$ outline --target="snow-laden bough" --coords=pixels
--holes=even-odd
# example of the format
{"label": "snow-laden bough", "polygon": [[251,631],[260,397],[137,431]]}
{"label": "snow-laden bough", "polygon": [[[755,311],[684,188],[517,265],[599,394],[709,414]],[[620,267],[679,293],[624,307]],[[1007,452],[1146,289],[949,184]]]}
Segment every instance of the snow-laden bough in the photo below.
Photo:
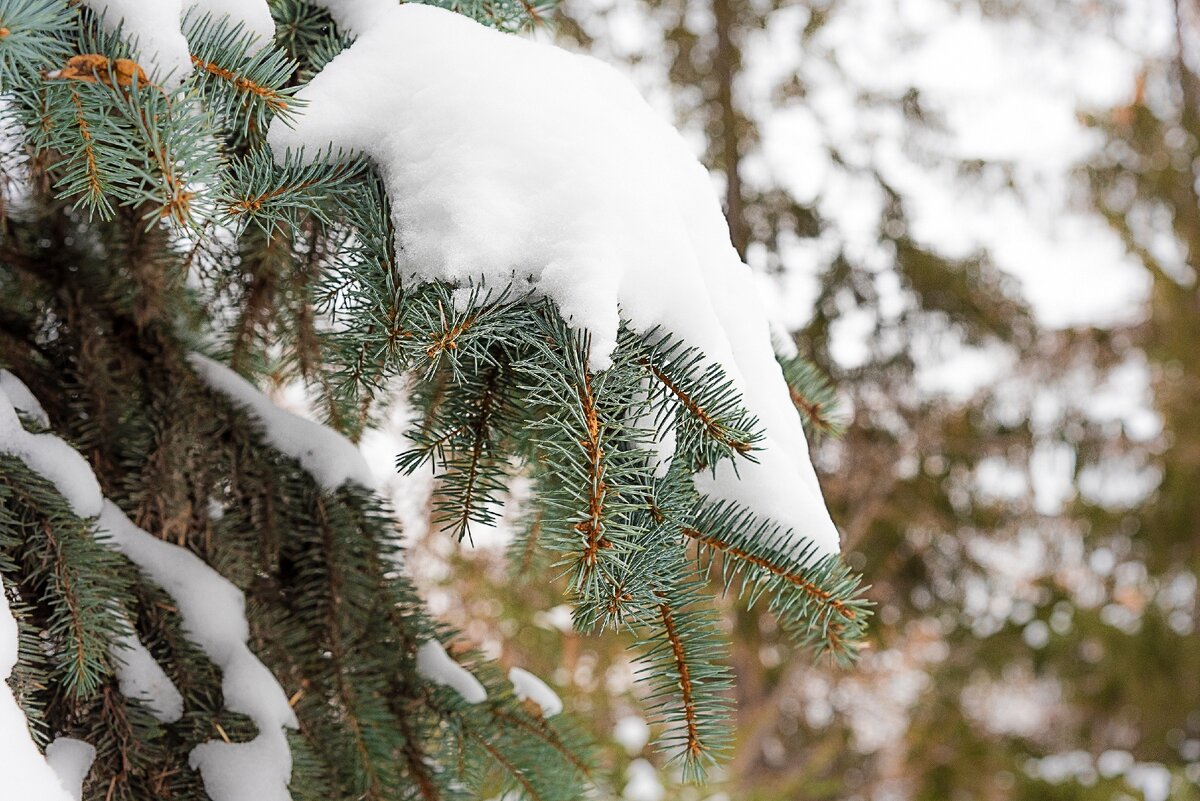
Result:
{"label": "snow-laden bough", "polygon": [[[284,728],[298,728],[298,721],[279,682],[248,647],[249,631],[242,592],[189,550],[156,538],[132,523],[120,509],[102,496],[92,468],[70,445],[52,434],[30,434],[22,428],[15,408],[5,392],[0,389],[0,452],[14,455],[54,485],[81,518],[98,516],[98,527],[108,535],[102,542],[124,555],[177,603],[185,633],[222,672],[222,692],[228,709],[247,715],[259,730],[254,740],[236,743],[209,741],[194,747],[188,763],[201,773],[207,794],[214,801],[290,801],[291,754]],[[135,670],[127,663],[117,669],[122,689],[149,698],[152,712],[161,720],[177,719],[176,691],[158,665],[157,670],[144,663],[151,656],[135,640],[119,642],[138,664]],[[22,753],[28,734],[23,716],[4,681],[0,681],[0,736],[13,743],[14,775],[34,789],[45,784],[39,765],[46,764],[30,739],[31,753]],[[5,599],[0,614],[0,678],[7,675],[16,660],[16,630]],[[27,797],[59,801],[52,789]],[[10,749],[0,747],[0,768],[7,764]]]}
{"label": "snow-laden bough", "polygon": [[773,350],[768,321],[756,294],[750,269],[738,258],[709,176],[677,132],[658,116],[624,77],[601,61],[487,28],[463,16],[434,7],[383,0],[326,0],[319,2],[357,39],[296,94],[305,107],[293,117],[273,120],[267,139],[280,162],[291,152],[313,161],[333,152],[366,154],[379,168],[391,201],[397,263],[407,280],[520,287],[554,302],[566,321],[590,337],[589,365],[598,372],[608,367],[622,318],[638,332],[662,327],[721,365],[765,431],[757,462],[725,463],[695,479],[706,495],[735,502],[788,527],[815,546],[814,558],[837,552],[839,538],[823,500],[800,421]]}

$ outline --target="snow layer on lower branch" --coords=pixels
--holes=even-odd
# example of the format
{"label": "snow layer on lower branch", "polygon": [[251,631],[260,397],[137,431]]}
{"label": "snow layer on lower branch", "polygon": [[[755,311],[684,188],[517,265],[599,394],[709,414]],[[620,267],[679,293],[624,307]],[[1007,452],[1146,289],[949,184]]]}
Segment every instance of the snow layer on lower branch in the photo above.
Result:
{"label": "snow layer on lower branch", "polygon": [[173,683],[148,650],[135,635],[129,634],[118,638],[110,649],[121,693],[128,698],[140,699],[156,719],[164,723],[173,723],[181,718],[183,711],[183,698]]}
{"label": "snow layer on lower branch", "polygon": [[101,19],[105,29],[113,33],[120,26],[124,37],[133,46],[135,58],[152,78],[168,89],[178,88],[193,70],[189,47],[182,30],[182,18],[189,10],[201,15],[210,14],[215,20],[228,16],[231,25],[241,24],[246,32],[255,35],[257,47],[266,46],[274,37],[274,23],[265,0],[155,0],[83,0]]}
{"label": "snow layer on lower branch", "polygon": [[67,500],[75,514],[83,518],[93,517],[100,513],[102,496],[99,486],[87,462],[64,441],[50,434],[31,434],[23,428],[17,415],[16,407],[5,390],[0,387],[0,454],[10,454],[22,460],[29,469],[39,474],[55,485],[59,493]]}
{"label": "snow layer on lower branch", "polygon": [[5,798],[14,801],[70,801],[71,797],[31,738],[25,717],[6,680],[18,660],[18,627],[9,607],[6,593],[0,585],[0,786]]}
{"label": "snow layer on lower branch", "polygon": [[174,599],[180,611],[185,632],[223,672],[222,690],[227,708],[249,716],[259,730],[255,739],[245,743],[206,742],[193,749],[188,763],[202,774],[206,791],[213,801],[291,801],[287,787],[291,772],[291,755],[283,727],[297,728],[298,722],[283,690],[269,670],[253,655],[246,643],[249,636],[244,597],[237,588],[190,551],[158,539],[133,524],[118,507],[105,500],[99,523],[110,535],[109,542]]}
{"label": "snow layer on lower branch", "polygon": [[351,480],[367,488],[374,486],[374,476],[357,446],[332,429],[282,409],[246,380],[229,368],[198,353],[193,353],[188,357],[192,366],[207,384],[253,416],[262,426],[265,439],[278,450],[298,460],[324,490],[331,491]]}
{"label": "snow layer on lower branch", "polygon": [[49,427],[49,418],[39,401],[22,381],[9,371],[0,369],[0,390],[5,392],[15,409],[25,414],[43,426]]}
{"label": "snow layer on lower branch", "polygon": [[429,640],[418,647],[417,660],[417,669],[419,674],[429,681],[455,690],[468,704],[479,704],[486,700],[486,690],[478,679],[449,656],[441,644],[434,640]]}
{"label": "snow layer on lower branch", "polygon": [[558,695],[543,681],[533,674],[519,667],[512,667],[508,674],[509,680],[513,686],[515,695],[522,701],[529,700],[538,705],[544,717],[548,718],[563,712],[563,703]]}
{"label": "snow layer on lower branch", "polygon": [[390,193],[397,259],[408,280],[439,280],[502,287],[514,281],[554,301],[571,324],[591,336],[590,367],[602,371],[609,363],[622,316],[641,332],[660,325],[722,365],[766,431],[758,463],[722,464],[716,474],[697,477],[702,492],[740,502],[813,541],[824,554],[838,551],[838,535],[823,501],[800,422],[773,351],[768,322],[755,293],[751,271],[738,257],[709,177],[677,132],[657,115],[623,76],[598,60],[489,29],[457,14],[433,7],[380,0],[325,0],[322,4],[358,38],[297,94],[307,107],[293,123],[275,119],[267,136],[277,158],[297,149],[316,159],[326,147],[367,154],[377,165]]}

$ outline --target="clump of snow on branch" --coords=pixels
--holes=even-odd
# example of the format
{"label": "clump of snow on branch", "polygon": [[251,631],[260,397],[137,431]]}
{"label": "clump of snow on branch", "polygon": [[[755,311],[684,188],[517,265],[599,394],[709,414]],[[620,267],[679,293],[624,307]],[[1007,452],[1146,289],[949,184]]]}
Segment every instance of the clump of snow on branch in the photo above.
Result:
{"label": "clump of snow on branch", "polygon": [[373,473],[357,446],[334,430],[280,408],[247,381],[229,368],[200,354],[189,354],[190,364],[205,382],[248,413],[262,426],[264,438],[276,449],[296,459],[323,489],[331,491],[351,481],[366,487],[375,485]]}
{"label": "clump of snow on branch", "polygon": [[626,752],[632,756],[641,753],[650,739],[650,728],[643,718],[633,715],[629,715],[618,720],[613,729],[613,738],[625,748]]}
{"label": "clump of snow on branch", "polygon": [[63,788],[74,801],[80,801],[82,794],[82,786],[94,761],[96,752],[95,747],[83,741],[67,737],[58,737],[47,746],[45,754],[46,761],[54,772]]}
{"label": "clump of snow on branch", "polygon": [[19,458],[30,469],[51,482],[68,502],[75,514],[83,518],[93,517],[100,513],[102,497],[99,486],[89,466],[69,445],[51,434],[31,434],[22,427],[13,401],[4,389],[0,389],[0,454],[8,454]]}
{"label": "clump of snow on branch", "polygon": [[21,412],[42,426],[49,427],[49,418],[38,400],[23,382],[13,374],[7,370],[0,369],[0,389],[7,394],[9,400],[17,411]]}
{"label": "clump of snow on branch", "polygon": [[116,640],[110,650],[121,693],[127,697],[141,700],[156,719],[164,723],[174,723],[182,717],[184,701],[181,694],[149,651],[134,634],[127,634]]}
{"label": "clump of snow on branch", "polygon": [[486,700],[486,690],[478,679],[449,656],[441,644],[433,640],[429,640],[420,646],[417,653],[417,668],[419,675],[431,682],[454,689],[467,703],[478,704]]}
{"label": "clump of snow on branch", "polygon": [[773,350],[768,322],[757,298],[751,271],[738,257],[708,175],[676,131],[656,115],[627,80],[601,61],[486,28],[460,15],[434,7],[377,0],[326,0],[323,4],[357,39],[297,94],[306,109],[293,120],[275,119],[267,136],[278,160],[290,149],[320,159],[327,148],[368,155],[379,167],[391,200],[398,265],[409,281],[444,281],[502,287],[512,284],[553,300],[564,317],[590,337],[590,368],[600,371],[609,365],[621,318],[642,332],[660,325],[721,364],[766,432],[755,462],[725,463],[695,479],[703,493],[740,503],[795,530],[827,554],[838,550],[838,535],[826,509],[808,454],[805,437]]}
{"label": "clump of snow on branch", "polygon": [[563,711],[563,703],[560,697],[543,681],[533,674],[519,667],[512,667],[507,675],[513,687],[514,693],[519,700],[533,702],[540,708],[543,716],[547,718],[555,716]]}
{"label": "clump of snow on branch", "polygon": [[8,605],[7,594],[0,585],[0,747],[0,771],[5,793],[12,793],[14,798],[44,801],[70,801],[70,796],[31,738],[25,717],[6,680],[17,662],[18,652],[18,627]]}
{"label": "clump of snow on branch", "polygon": [[231,24],[242,26],[245,32],[255,37],[255,48],[265,46],[274,37],[274,24],[266,0],[150,0],[83,0],[100,18],[105,29],[112,32],[120,28],[124,37],[133,46],[136,59],[151,77],[167,89],[177,88],[191,74],[193,66],[188,45],[183,33],[182,20],[185,14],[210,15],[216,20],[227,16]]}
{"label": "clump of snow on branch", "polygon": [[662,801],[666,794],[665,789],[659,776],[659,771],[647,760],[642,757],[631,762],[627,769],[627,782],[622,796],[625,801]]}

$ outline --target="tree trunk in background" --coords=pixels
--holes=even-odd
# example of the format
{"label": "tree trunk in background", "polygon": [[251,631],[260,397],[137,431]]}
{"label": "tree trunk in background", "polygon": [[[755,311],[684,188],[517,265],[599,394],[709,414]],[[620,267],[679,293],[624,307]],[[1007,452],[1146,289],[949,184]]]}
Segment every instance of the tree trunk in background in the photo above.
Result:
{"label": "tree trunk in background", "polygon": [[741,63],[741,54],[735,39],[738,20],[733,0],[713,0],[712,9],[717,40],[713,63],[713,68],[717,82],[717,101],[719,116],[721,168],[726,176],[725,209],[732,241],[739,254],[744,258],[749,237],[741,179],[739,172],[741,155],[740,118],[734,103],[734,82]]}

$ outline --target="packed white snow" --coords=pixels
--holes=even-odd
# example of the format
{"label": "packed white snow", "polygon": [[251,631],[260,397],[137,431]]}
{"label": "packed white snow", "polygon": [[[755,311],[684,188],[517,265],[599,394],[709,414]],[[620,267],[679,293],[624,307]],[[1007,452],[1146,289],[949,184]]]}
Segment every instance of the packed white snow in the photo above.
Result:
{"label": "packed white snow", "polygon": [[227,16],[233,25],[241,24],[244,31],[255,36],[255,44],[250,50],[264,46],[274,37],[274,23],[265,0],[81,0],[94,11],[107,31],[113,32],[120,28],[123,36],[132,46],[135,59],[153,81],[168,89],[179,87],[193,70],[190,51],[182,29],[182,20],[187,11],[197,15],[210,14],[215,20]]}
{"label": "packed white snow", "polygon": [[512,283],[552,299],[567,320],[590,336],[590,367],[599,371],[609,365],[621,316],[639,331],[660,325],[723,366],[767,434],[756,464],[723,462],[713,474],[697,476],[698,488],[714,497],[737,501],[814,542],[822,555],[837,552],[839,537],[824,504],[800,422],[773,351],[767,318],[757,297],[750,269],[738,259],[709,177],[677,132],[651,109],[627,80],[601,61],[489,29],[461,15],[434,7],[383,0],[327,0],[321,3],[357,39],[297,94],[307,105],[294,121],[274,120],[267,138],[278,160],[290,149],[317,160],[325,148],[366,154],[376,163],[390,193],[398,265],[409,281],[445,281],[503,287]]}
{"label": "packed white snow", "polygon": [[626,752],[632,756],[642,752],[649,740],[651,732],[649,726],[643,718],[633,715],[628,715],[618,720],[613,729],[613,738],[625,748]]}
{"label": "packed white snow", "polygon": [[659,776],[659,771],[647,759],[639,758],[630,763],[626,771],[627,781],[622,797],[627,801],[661,801],[665,796],[665,790]]}
{"label": "packed white snow", "polygon": [[417,653],[417,670],[420,675],[431,682],[451,688],[470,704],[479,704],[486,700],[486,690],[478,679],[449,656],[441,644],[434,640],[428,640],[420,646]]}
{"label": "packed white snow", "polygon": [[237,743],[210,740],[192,749],[188,764],[201,772],[205,788],[212,801],[291,801],[287,787],[291,772],[291,755],[283,727],[295,728],[299,725],[284,691],[265,665],[257,659],[246,644],[249,636],[244,597],[237,588],[190,551],[154,537],[132,523],[119,508],[106,500],[98,523],[109,535],[108,544],[127,557],[174,599],[179,609],[185,632],[222,671],[222,690],[227,708],[249,716],[259,730],[252,741]]}
{"label": "packed white snow", "polygon": [[18,627],[9,607],[7,595],[0,581],[0,780],[6,797],[17,799],[36,799],[40,801],[70,801],[71,797],[31,738],[25,717],[6,681],[18,659]]}
{"label": "packed white snow", "polygon": [[357,446],[333,429],[280,408],[245,379],[229,368],[197,352],[187,357],[197,373],[207,384],[246,411],[260,423],[266,440],[278,450],[298,460],[324,490],[331,491],[351,481],[365,487],[373,487],[375,482],[372,472]]}
{"label": "packed white snow", "polygon": [[58,737],[47,746],[45,756],[47,762],[56,775],[63,788],[74,801],[80,801],[82,794],[82,786],[94,761],[96,752],[94,746],[83,741],[67,737]]}
{"label": "packed white snow", "polygon": [[20,459],[32,470],[50,481],[69,504],[76,515],[86,518],[99,514],[101,507],[101,491],[89,465],[76,451],[59,438],[50,434],[33,434],[26,431],[22,426],[13,402],[5,389],[0,388],[0,453],[10,454]]}
{"label": "packed white snow", "polygon": [[164,723],[174,723],[183,716],[183,698],[171,680],[149,651],[134,634],[127,634],[117,639],[110,649],[121,693],[127,697],[141,700],[156,719]]}
{"label": "packed white snow", "polygon": [[541,711],[543,716],[547,718],[555,716],[563,711],[563,703],[561,699],[543,680],[531,673],[519,667],[512,667],[507,675],[513,687],[515,696],[522,701],[529,700],[537,704]]}
{"label": "packed white snow", "polygon": [[4,391],[15,408],[44,427],[49,427],[49,419],[38,399],[19,378],[7,370],[0,369],[0,390]]}

